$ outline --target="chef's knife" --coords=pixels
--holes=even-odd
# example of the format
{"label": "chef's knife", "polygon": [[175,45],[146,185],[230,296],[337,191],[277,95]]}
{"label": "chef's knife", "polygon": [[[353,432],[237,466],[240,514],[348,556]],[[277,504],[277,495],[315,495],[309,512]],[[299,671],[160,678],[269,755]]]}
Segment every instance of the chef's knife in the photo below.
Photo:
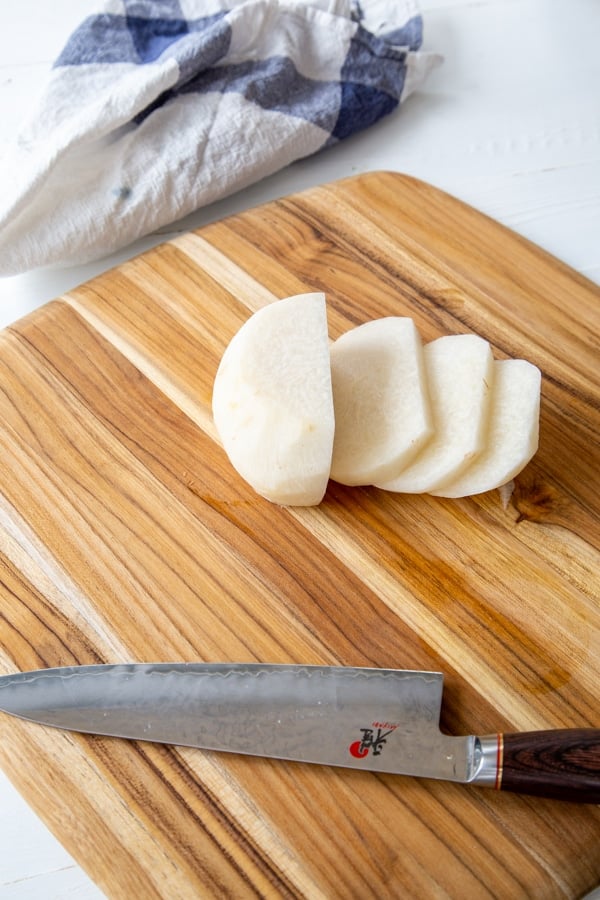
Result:
{"label": "chef's knife", "polygon": [[64,667],[0,676],[0,710],[42,724],[80,732],[365,770],[447,780],[579,802],[600,803],[600,729],[569,729],[513,734],[457,737],[443,734],[439,728],[444,676],[438,672],[301,665],[171,663],[129,664]]}

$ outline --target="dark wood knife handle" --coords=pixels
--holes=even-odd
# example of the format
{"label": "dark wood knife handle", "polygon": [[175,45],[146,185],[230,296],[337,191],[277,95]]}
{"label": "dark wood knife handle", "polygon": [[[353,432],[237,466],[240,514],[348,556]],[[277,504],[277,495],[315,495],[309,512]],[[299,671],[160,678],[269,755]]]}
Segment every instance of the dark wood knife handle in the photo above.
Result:
{"label": "dark wood knife handle", "polygon": [[502,748],[498,755],[499,767],[496,784],[498,789],[562,800],[600,804],[600,729],[563,729],[518,733],[511,733],[500,736]]}

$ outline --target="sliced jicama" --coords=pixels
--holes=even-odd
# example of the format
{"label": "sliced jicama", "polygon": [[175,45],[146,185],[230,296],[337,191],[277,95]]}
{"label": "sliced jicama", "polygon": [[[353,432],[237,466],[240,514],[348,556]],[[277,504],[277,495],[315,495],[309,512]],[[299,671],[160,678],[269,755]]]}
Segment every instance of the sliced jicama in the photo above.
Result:
{"label": "sliced jicama", "polygon": [[335,422],[335,429],[331,473],[331,479],[346,485],[367,485],[388,478],[410,462],[432,433],[433,427],[425,378],[422,342],[413,321],[403,317],[387,317],[368,322],[343,334],[331,345],[331,368]]}
{"label": "sliced jicama", "polygon": [[294,505],[314,505],[320,502],[326,490],[330,469],[334,430],[334,421],[325,297],[321,292],[290,297],[268,305],[252,315],[232,339],[223,356],[216,375],[213,391],[213,418],[224,448],[234,468],[259,494],[276,503]]}
{"label": "sliced jicama", "polygon": [[513,359],[494,362],[494,379],[491,397],[491,408],[485,449],[459,477],[440,489],[430,492],[440,496],[453,498],[477,494],[500,487],[510,481],[530,460],[538,448],[541,373],[538,368],[524,360]]}
{"label": "sliced jicama", "polygon": [[476,335],[450,335],[433,341],[424,347],[425,368],[429,390],[434,426],[434,435],[413,462],[390,480],[377,483],[380,488],[392,491],[410,493],[432,492],[441,488],[457,478],[483,449],[488,424],[490,391],[493,379],[493,356],[488,342]]}

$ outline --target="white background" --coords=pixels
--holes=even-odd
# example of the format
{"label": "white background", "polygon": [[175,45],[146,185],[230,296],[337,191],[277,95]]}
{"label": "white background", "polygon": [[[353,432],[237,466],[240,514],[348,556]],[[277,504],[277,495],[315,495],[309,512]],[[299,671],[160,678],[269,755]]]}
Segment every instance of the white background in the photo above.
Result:
{"label": "white background", "polygon": [[[124,259],[176,233],[306,187],[369,170],[388,169],[408,173],[444,189],[534,241],[594,281],[600,284],[600,0],[421,0],[425,23],[425,48],[443,52],[446,62],[405,106],[373,128],[317,156],[301,162],[247,190],[198,213],[159,236],[150,237],[112,257],[84,267],[36,271],[0,280],[0,327],[4,327],[36,307]],[[21,0],[14,4],[4,0],[0,33],[0,154],[39,93],[50,66],[69,34],[93,7],[91,0]],[[48,900],[71,897],[86,900],[102,896],[0,772],[0,899],[5,900]]]}

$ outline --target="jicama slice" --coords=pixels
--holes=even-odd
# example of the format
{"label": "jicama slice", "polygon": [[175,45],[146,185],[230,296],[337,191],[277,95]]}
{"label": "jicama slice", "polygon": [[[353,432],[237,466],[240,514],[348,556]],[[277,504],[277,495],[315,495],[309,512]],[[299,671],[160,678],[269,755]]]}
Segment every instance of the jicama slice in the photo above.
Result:
{"label": "jicama slice", "polygon": [[493,378],[493,356],[488,342],[476,335],[449,335],[433,341],[424,347],[425,366],[433,417],[434,435],[412,463],[391,480],[376,483],[385,490],[409,493],[431,492],[441,488],[457,478],[483,449],[488,424],[490,391]]}
{"label": "jicama slice", "polygon": [[534,455],[538,447],[541,373],[537,367],[524,360],[512,359],[495,361],[490,416],[485,449],[459,477],[440,489],[430,492],[440,496],[453,498],[477,494],[503,486],[522,470]]}
{"label": "jicama slice", "polygon": [[234,468],[264,498],[283,505],[317,505],[324,495],[329,477],[334,433],[334,421],[325,297],[321,292],[290,297],[273,303],[253,314],[231,340],[219,365],[213,388],[213,418],[224,448]]}
{"label": "jicama slice", "polygon": [[331,479],[346,485],[368,485],[391,476],[410,462],[432,433],[432,421],[426,384],[421,339],[411,318],[387,317],[367,322],[343,334],[331,345],[331,368],[335,422],[335,431],[331,472]]}

